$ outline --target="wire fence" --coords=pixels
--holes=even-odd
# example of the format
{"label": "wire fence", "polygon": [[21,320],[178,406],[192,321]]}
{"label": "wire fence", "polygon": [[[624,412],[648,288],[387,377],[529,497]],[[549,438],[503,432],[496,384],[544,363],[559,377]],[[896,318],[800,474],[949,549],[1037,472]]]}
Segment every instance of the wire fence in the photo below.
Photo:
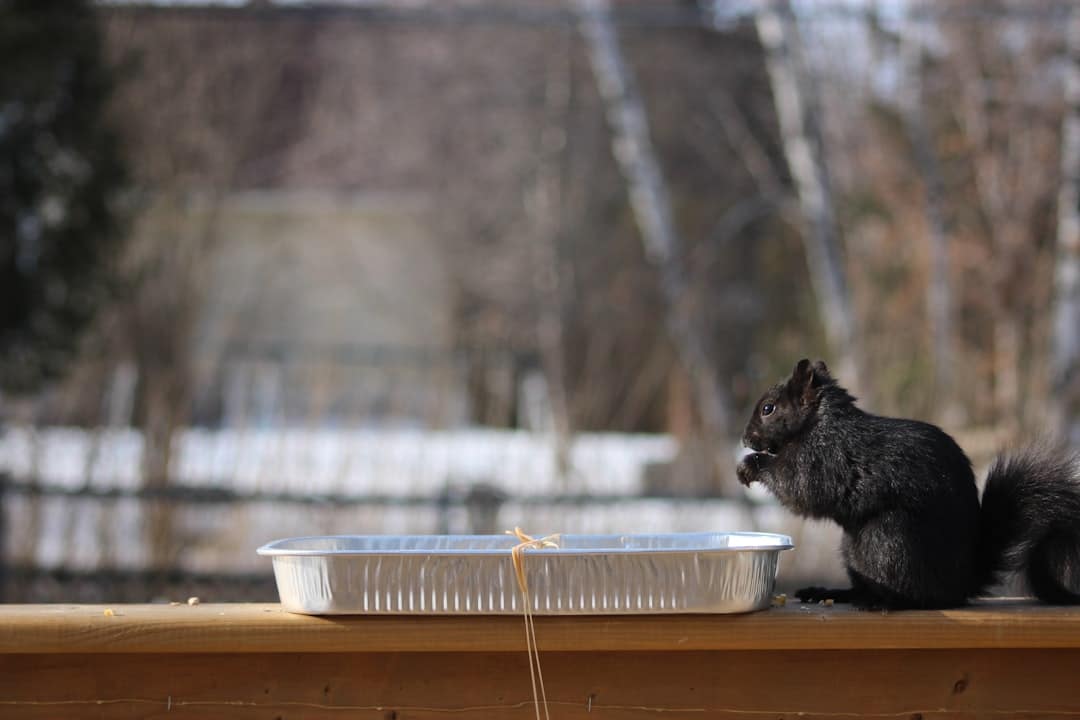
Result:
{"label": "wire fence", "polygon": [[[451,25],[490,24],[535,27],[576,27],[581,17],[570,7],[542,0],[516,0],[511,3],[416,3],[355,5],[326,2],[297,5],[271,3],[261,8],[246,7],[224,2],[202,2],[188,6],[178,3],[172,10],[231,20],[238,18],[252,22],[268,21],[283,13],[306,17],[404,25]],[[967,2],[917,3],[908,9],[907,4],[830,2],[796,2],[801,22],[862,21],[872,15],[889,17],[904,13],[906,21],[963,23],[997,21],[1057,23],[1075,11],[1075,3],[1068,0],[996,4]],[[612,17],[617,25],[631,28],[660,29],[708,28],[736,21],[747,21],[764,2],[756,0],[702,0],[697,3],[622,2],[613,4]],[[159,8],[153,3],[132,3],[125,0],[100,0],[99,5],[134,15],[152,13]]]}
{"label": "wire fence", "polygon": [[[259,545],[280,537],[310,534],[351,534],[359,527],[393,527],[409,533],[492,534],[523,524],[531,532],[658,532],[671,530],[752,529],[760,523],[776,528],[777,508],[722,500],[653,495],[648,497],[617,494],[537,494],[514,497],[489,485],[450,487],[435,495],[247,493],[221,489],[176,486],[163,488],[71,487],[0,475],[0,602],[111,602],[184,601],[192,595],[206,601],[274,601],[277,595],[269,563],[254,554]],[[156,508],[169,507],[177,540],[175,560],[164,567],[155,566],[143,543]],[[818,571],[813,568],[788,566],[783,577],[792,584]]]}

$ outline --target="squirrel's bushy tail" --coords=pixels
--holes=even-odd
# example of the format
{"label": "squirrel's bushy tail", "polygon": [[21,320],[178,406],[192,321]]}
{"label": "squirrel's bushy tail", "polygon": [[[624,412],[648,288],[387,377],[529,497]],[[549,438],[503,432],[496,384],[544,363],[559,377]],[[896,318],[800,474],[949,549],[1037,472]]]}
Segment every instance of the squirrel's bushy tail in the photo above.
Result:
{"label": "squirrel's bushy tail", "polygon": [[1041,448],[999,457],[989,471],[981,503],[979,550],[979,579],[981,591],[996,583],[1003,572],[1020,571],[1024,573],[1030,589],[1042,601],[1058,604],[1080,604],[1080,503],[1080,475],[1076,459]]}

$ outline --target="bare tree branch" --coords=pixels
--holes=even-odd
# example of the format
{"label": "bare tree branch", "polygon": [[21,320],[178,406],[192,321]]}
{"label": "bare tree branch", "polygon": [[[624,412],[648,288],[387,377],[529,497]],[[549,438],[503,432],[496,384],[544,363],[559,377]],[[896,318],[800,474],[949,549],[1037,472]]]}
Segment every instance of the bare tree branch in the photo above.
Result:
{"label": "bare tree branch", "polygon": [[632,74],[623,57],[615,31],[608,0],[574,0],[600,94],[606,105],[608,121],[611,128],[614,153],[628,185],[631,206],[643,239],[647,256],[659,268],[662,291],[667,303],[667,327],[681,360],[694,380],[704,426],[714,438],[726,438],[731,425],[729,400],[723,387],[719,384],[714,362],[688,309],[689,287],[681,242],[674,225],[667,188],[649,136],[648,120]]}
{"label": "bare tree branch", "polygon": [[770,0],[763,4],[756,17],[758,34],[766,52],[766,61],[782,137],[783,148],[796,188],[807,226],[804,241],[811,281],[821,309],[821,316],[831,348],[841,357],[841,376],[851,378],[850,384],[859,387],[855,321],[839,246],[839,232],[834,210],[830,183],[824,161],[821,130],[818,123],[819,114],[813,106],[814,94],[803,92],[808,78],[799,72],[805,66],[794,15],[788,0]]}

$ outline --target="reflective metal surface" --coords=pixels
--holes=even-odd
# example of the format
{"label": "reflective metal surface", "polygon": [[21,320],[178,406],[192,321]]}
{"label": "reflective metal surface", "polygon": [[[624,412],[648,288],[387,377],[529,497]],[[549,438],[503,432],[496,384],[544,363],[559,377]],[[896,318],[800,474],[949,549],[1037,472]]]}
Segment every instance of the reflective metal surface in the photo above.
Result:
{"label": "reflective metal surface", "polygon": [[[557,548],[525,550],[524,563],[535,614],[739,613],[765,608],[770,604],[780,552],[792,548],[790,537],[763,533],[696,533],[640,535],[559,535]],[[521,614],[523,609],[510,551],[518,541],[513,536],[329,536],[278,540],[259,548],[258,553],[272,558],[280,599],[286,611],[311,614]]]}

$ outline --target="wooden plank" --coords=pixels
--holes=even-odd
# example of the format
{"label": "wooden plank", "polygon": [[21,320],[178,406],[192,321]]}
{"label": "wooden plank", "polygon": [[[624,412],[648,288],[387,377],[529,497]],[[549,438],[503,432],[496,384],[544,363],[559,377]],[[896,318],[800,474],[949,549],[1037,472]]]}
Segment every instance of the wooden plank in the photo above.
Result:
{"label": "wooden plank", "polygon": [[[916,719],[938,717],[1066,717],[1080,714],[1080,694],[1073,689],[1080,672],[1080,650],[902,650],[894,651],[746,651],[663,653],[547,653],[541,656],[552,716],[559,719],[690,717],[834,718],[860,716]],[[412,720],[453,717],[525,719],[535,717],[525,653],[251,654],[212,654],[184,655],[10,655],[0,657],[0,716],[14,720],[64,717],[202,719],[216,717],[284,719],[345,718]]]}
{"label": "wooden plank", "polygon": [[[433,617],[411,616],[310,617],[286,613],[276,604],[210,604],[194,606],[112,605],[113,616],[105,615],[106,606],[0,606],[0,653],[98,653],[373,652],[517,652],[525,648],[522,618],[511,616]],[[679,650],[915,649],[924,648],[1080,648],[1080,610],[1038,605],[999,603],[950,611],[862,612],[842,608],[802,607],[794,603],[785,608],[738,616],[646,616],[544,617],[536,619],[539,648],[550,651]]]}

